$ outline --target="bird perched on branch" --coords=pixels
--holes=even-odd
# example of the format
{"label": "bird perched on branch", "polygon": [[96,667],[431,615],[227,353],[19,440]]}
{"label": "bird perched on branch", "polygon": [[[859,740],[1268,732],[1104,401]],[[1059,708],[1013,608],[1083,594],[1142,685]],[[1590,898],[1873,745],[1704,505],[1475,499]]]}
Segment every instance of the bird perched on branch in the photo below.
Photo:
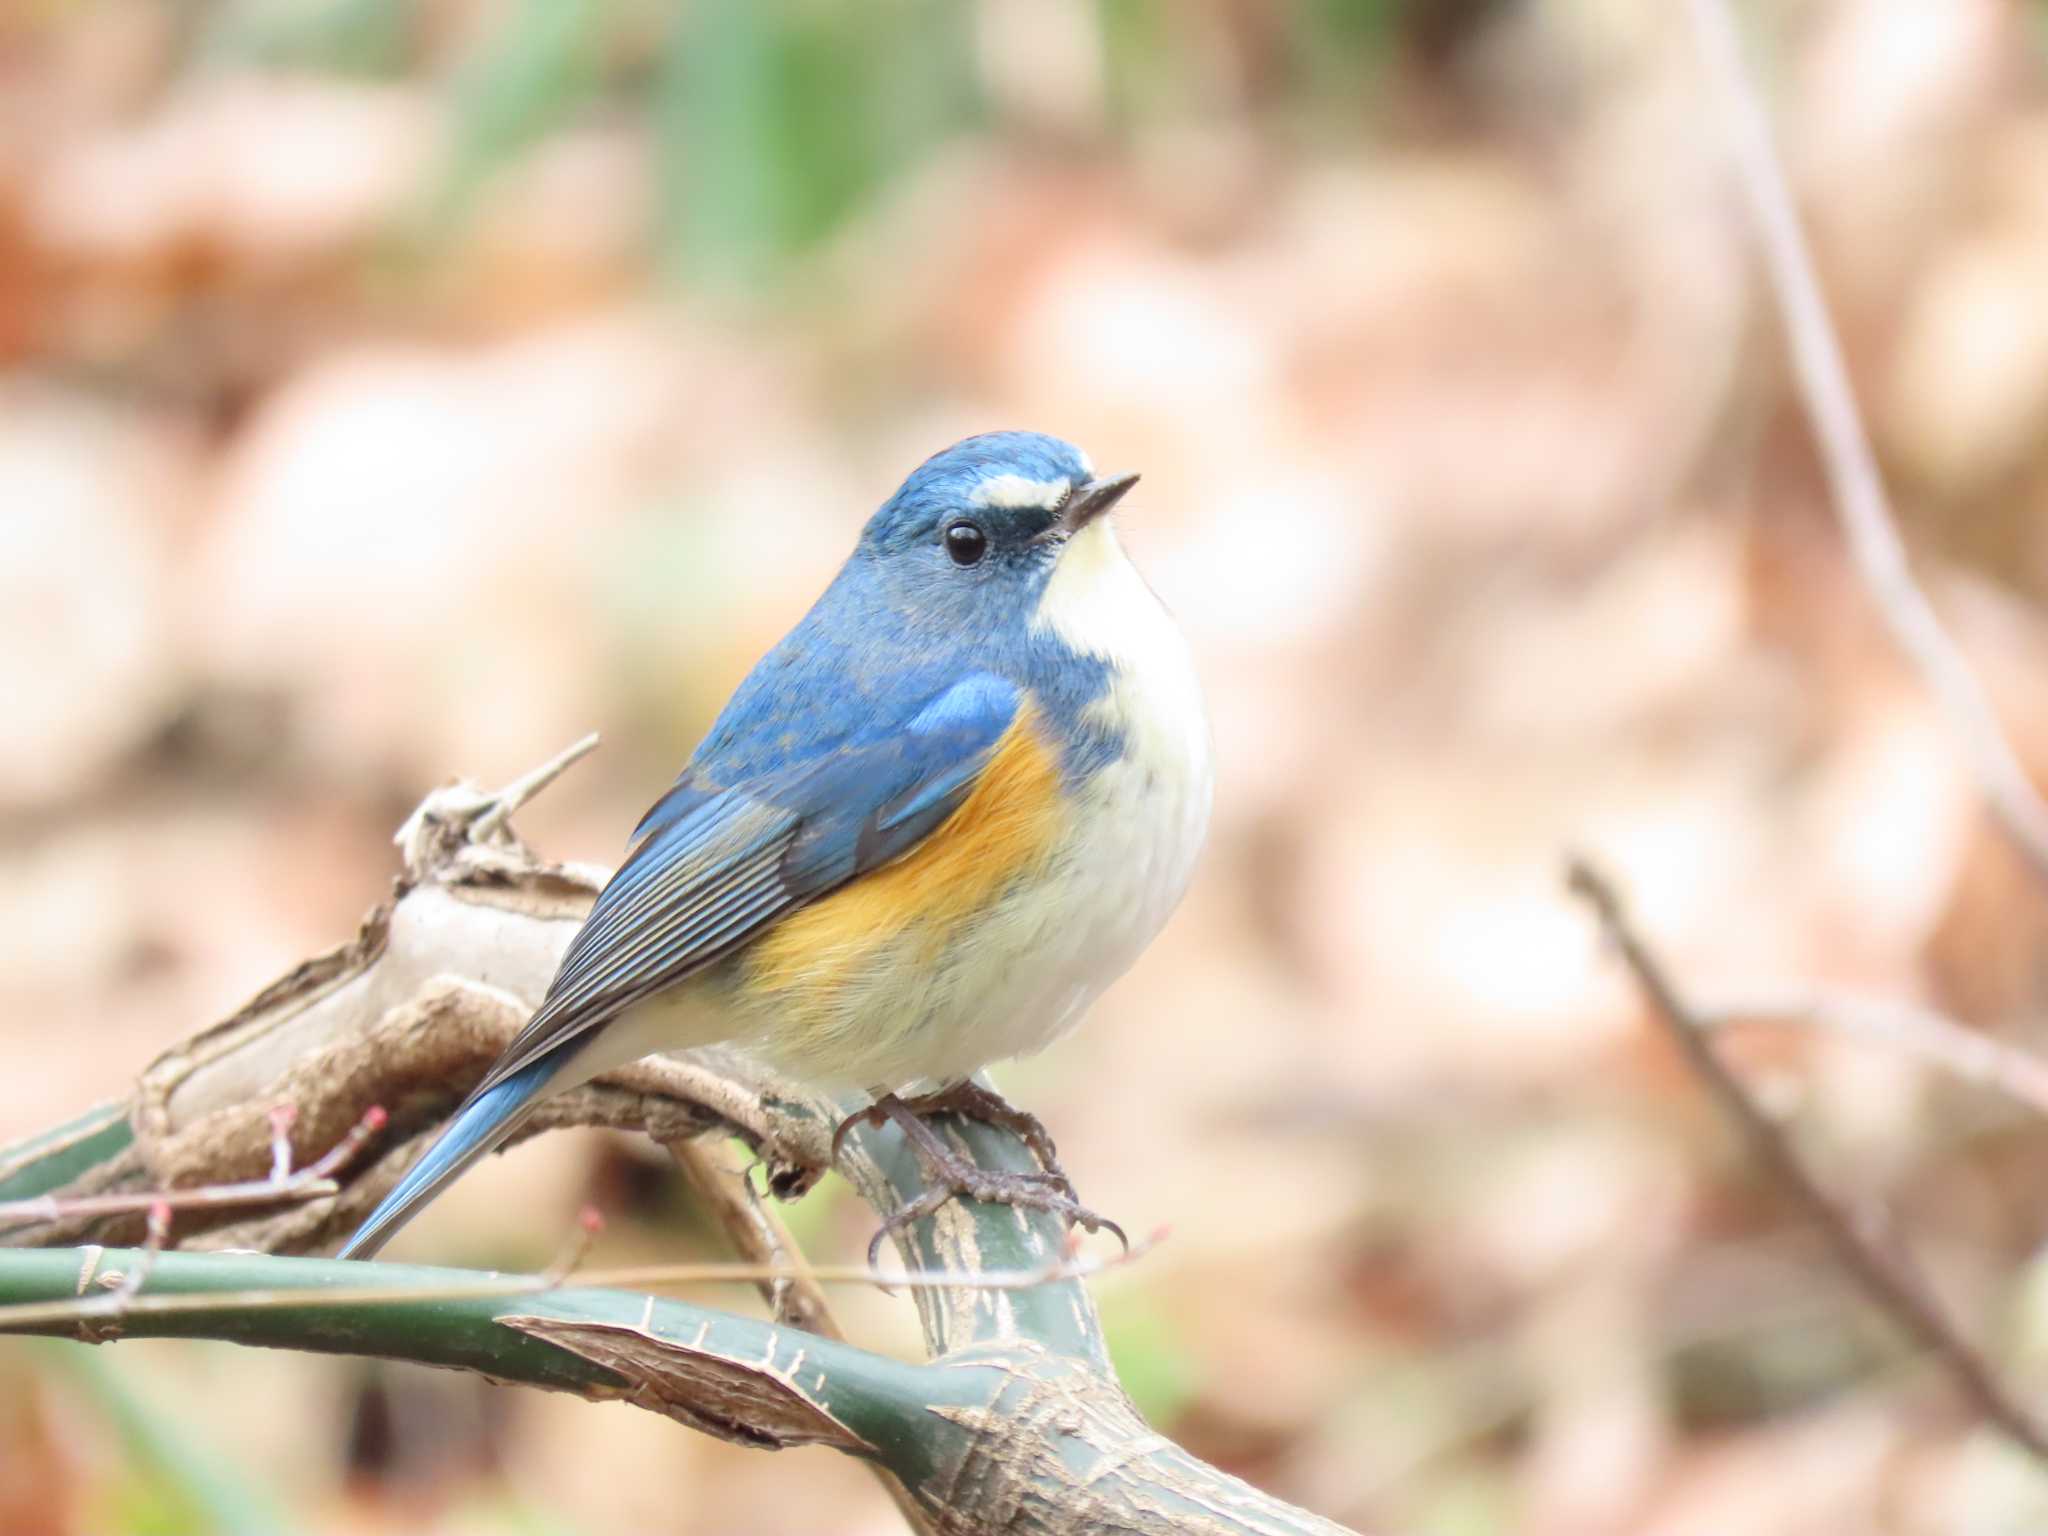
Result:
{"label": "bird perched on branch", "polygon": [[[866,1117],[900,1124],[941,1192],[1053,1210],[1091,1227],[1108,1224],[1078,1203],[1037,1123],[969,1080],[985,1064],[1040,1049],[1064,1033],[1156,934],[1182,896],[1206,830],[1212,790],[1208,727],[1189,652],[1174,622],[1121,550],[1108,516],[1138,477],[1098,477],[1077,448],[1039,433],[1005,432],[969,438],[926,461],[868,521],[852,554],[812,609],[744,680],[674,786],[646,814],[534,1015],[428,1149],[341,1251],[367,1257],[474,1160],[498,1146],[541,1098],[652,1052],[732,1041],[807,1083],[873,1093]],[[984,1171],[950,1149],[918,1117],[948,1107],[1023,1129],[1048,1165],[1044,1175]]]}

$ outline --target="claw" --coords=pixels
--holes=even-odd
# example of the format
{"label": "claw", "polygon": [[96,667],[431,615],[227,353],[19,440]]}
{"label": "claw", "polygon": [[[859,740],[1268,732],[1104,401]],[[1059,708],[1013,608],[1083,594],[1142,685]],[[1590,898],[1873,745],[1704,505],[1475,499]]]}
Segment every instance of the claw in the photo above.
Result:
{"label": "claw", "polygon": [[[957,1197],[1047,1211],[1090,1233],[1110,1231],[1128,1254],[1131,1244],[1122,1226],[1082,1205],[1058,1161],[1055,1145],[1039,1121],[980,1085],[968,1082],[908,1101],[886,1093],[872,1105],[845,1118],[834,1132],[832,1151],[836,1163],[845,1136],[856,1124],[880,1125],[888,1120],[898,1124],[932,1181],[929,1187],[882,1222],[868,1246],[869,1267],[876,1268],[884,1241]],[[922,1116],[948,1112],[993,1124],[1019,1135],[1042,1165],[1042,1172],[1001,1171],[982,1168],[940,1139]]]}
{"label": "claw", "polygon": [[846,1116],[835,1129],[831,1142],[829,1161],[836,1165],[841,1155],[845,1138],[852,1129],[862,1124],[878,1128],[889,1118],[879,1099],[875,1104]]}

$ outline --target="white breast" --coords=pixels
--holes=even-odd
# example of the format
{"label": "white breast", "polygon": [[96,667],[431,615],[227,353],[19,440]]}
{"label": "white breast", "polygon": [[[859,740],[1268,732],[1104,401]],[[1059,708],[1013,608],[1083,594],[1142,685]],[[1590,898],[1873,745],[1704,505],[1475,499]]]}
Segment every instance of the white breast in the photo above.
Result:
{"label": "white breast", "polygon": [[1062,555],[1040,603],[1035,623],[1057,634],[1070,648],[1112,662],[1117,679],[1108,696],[1093,707],[1128,740],[1125,766],[1156,776],[1167,797],[1184,796],[1195,843],[1205,834],[1213,783],[1209,725],[1190,651],[1178,626],[1123,552],[1109,521],[1103,518],[1076,535]]}
{"label": "white breast", "polygon": [[1036,621],[1076,650],[1101,657],[1114,666],[1113,686],[1091,708],[1126,744],[1121,759],[1096,772],[1079,794],[1072,836],[1059,861],[1060,876],[1023,896],[996,923],[1038,937],[1028,970],[1039,983],[991,1015],[992,1036],[977,1042],[984,1062],[1038,1050],[1072,1026],[1097,995],[1123,974],[1159,931],[1184,894],[1206,835],[1214,787],[1210,731],[1191,655],[1178,626],[1123,552],[1106,518],[1086,528],[1069,543],[1044,594]]}

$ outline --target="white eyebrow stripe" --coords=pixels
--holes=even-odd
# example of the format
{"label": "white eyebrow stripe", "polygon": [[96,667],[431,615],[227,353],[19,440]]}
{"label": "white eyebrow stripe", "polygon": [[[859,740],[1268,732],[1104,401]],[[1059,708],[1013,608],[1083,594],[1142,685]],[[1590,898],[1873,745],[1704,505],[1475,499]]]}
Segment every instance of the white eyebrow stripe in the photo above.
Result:
{"label": "white eyebrow stripe", "polygon": [[1070,492],[1071,483],[1065,478],[1047,481],[1034,481],[1012,473],[1001,473],[986,478],[975,488],[970,499],[975,505],[1005,508],[1052,508]]}

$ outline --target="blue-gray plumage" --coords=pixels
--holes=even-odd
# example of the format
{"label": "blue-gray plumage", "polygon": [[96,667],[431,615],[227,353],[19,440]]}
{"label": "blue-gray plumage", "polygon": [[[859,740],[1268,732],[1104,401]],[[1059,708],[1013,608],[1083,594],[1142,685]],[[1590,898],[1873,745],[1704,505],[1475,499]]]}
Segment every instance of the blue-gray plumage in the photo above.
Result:
{"label": "blue-gray plumage", "polygon": [[1209,799],[1207,734],[1187,652],[1169,618],[1123,557],[1105,514],[1136,478],[1100,480],[1071,445],[1035,433],[972,437],[924,463],[867,523],[852,554],[815,606],[745,679],[674,786],[647,813],[535,1014],[429,1150],[349,1241],[344,1255],[370,1254],[428,1198],[506,1136],[539,1098],[651,1051],[734,1039],[803,1077],[887,1095],[916,1081],[942,1085],[1057,1037],[1143,947],[1180,897],[1205,828]]}

